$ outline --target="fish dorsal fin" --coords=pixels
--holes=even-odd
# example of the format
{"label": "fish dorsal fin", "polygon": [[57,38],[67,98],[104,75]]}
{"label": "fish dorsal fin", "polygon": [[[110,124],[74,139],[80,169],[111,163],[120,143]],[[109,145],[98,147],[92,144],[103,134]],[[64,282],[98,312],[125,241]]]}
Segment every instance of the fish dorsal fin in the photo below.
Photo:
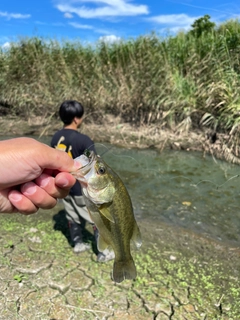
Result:
{"label": "fish dorsal fin", "polygon": [[98,250],[98,251],[103,252],[108,246],[108,245],[103,239],[99,233],[98,238],[97,244]]}
{"label": "fish dorsal fin", "polygon": [[99,208],[99,210],[104,217],[110,221],[110,222],[115,223],[114,217],[113,216],[110,210],[109,204],[110,206],[109,202],[108,204],[102,204]]}
{"label": "fish dorsal fin", "polygon": [[138,226],[136,222],[135,222],[134,226],[133,233],[131,240],[135,245],[137,248],[138,249],[140,248],[142,244],[142,240],[140,231]]}

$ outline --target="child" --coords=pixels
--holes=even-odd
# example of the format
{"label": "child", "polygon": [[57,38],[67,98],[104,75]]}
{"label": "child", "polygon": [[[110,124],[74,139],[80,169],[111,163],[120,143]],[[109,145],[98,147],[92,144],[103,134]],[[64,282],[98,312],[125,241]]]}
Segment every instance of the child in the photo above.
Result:
{"label": "child", "polygon": [[[95,152],[94,142],[87,136],[77,131],[83,121],[84,108],[80,103],[74,100],[66,100],[60,105],[59,114],[63,124],[63,128],[55,133],[53,137],[52,136],[51,146],[59,150],[67,152],[70,157],[75,158],[83,154],[85,149],[93,150]],[[71,189],[69,194],[63,201],[67,217],[69,224],[71,239],[74,245],[74,252],[79,253],[90,249],[90,245],[83,242],[83,229],[86,222],[87,221],[93,225],[95,239],[97,242],[98,232],[92,221],[85,204],[84,199],[82,195],[80,183],[77,181]],[[103,252],[99,252],[97,258],[98,262],[105,262],[114,259],[114,252],[107,249]]]}

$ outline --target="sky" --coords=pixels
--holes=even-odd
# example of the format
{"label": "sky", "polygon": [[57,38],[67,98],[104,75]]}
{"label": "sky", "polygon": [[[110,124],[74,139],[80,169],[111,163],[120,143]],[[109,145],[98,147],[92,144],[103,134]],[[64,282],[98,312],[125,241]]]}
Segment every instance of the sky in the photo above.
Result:
{"label": "sky", "polygon": [[207,14],[211,17],[211,20],[217,24],[230,19],[240,19],[240,2],[236,1],[214,0],[104,0],[41,0],[37,1],[29,0],[0,0],[0,47],[7,48],[11,42],[15,42],[22,38],[35,36],[49,39],[54,39],[59,41],[66,40],[79,41],[83,44],[94,43],[100,40],[111,42],[120,39],[127,40],[150,34],[152,31],[162,36],[170,33],[173,34],[181,30],[188,31],[195,20]]}

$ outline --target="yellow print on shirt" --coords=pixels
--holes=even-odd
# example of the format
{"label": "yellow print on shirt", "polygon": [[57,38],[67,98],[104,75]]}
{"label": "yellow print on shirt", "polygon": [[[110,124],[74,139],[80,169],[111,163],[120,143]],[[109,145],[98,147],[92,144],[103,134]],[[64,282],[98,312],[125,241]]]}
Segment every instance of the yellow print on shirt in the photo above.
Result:
{"label": "yellow print on shirt", "polygon": [[54,147],[58,150],[62,151],[67,152],[70,157],[73,158],[73,157],[71,152],[72,148],[71,144],[68,148],[64,143],[62,143],[65,139],[65,138],[63,135],[59,140],[56,146]]}

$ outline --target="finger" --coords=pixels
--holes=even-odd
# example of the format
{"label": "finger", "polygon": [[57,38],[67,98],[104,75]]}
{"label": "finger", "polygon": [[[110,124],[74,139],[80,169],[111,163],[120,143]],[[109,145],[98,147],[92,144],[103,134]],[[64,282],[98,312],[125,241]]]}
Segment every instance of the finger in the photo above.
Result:
{"label": "finger", "polygon": [[57,202],[56,198],[55,198],[50,195],[43,189],[37,185],[33,182],[27,182],[21,186],[21,190],[22,194],[30,200],[35,206],[40,208],[47,209],[51,208],[55,206]]}
{"label": "finger", "polygon": [[16,212],[16,210],[21,213],[24,214],[31,214],[37,212],[38,208],[26,197],[18,191],[17,190],[13,190],[9,192],[8,197],[9,200],[12,206],[15,208],[13,212]]}
{"label": "finger", "polygon": [[67,153],[47,146],[44,147],[49,149],[45,151],[45,152],[41,154],[41,158],[38,159],[39,163],[42,168],[56,169],[60,171],[69,172],[75,171],[79,169],[82,165],[81,162],[73,160]]}
{"label": "finger", "polygon": [[8,195],[11,189],[6,189],[2,191],[0,191],[0,212],[3,213],[12,213],[17,212],[17,210],[9,200],[8,197]]}
{"label": "finger", "polygon": [[39,176],[35,181],[38,186],[43,189],[50,195],[55,198],[63,198],[67,196],[71,187],[75,184],[76,180],[75,179],[72,175],[68,173],[63,172],[58,174],[55,178],[44,173]]}
{"label": "finger", "polygon": [[76,179],[72,176],[72,174],[65,172],[61,172],[57,174],[55,178],[55,182],[56,186],[62,189],[70,189],[76,183]]}

